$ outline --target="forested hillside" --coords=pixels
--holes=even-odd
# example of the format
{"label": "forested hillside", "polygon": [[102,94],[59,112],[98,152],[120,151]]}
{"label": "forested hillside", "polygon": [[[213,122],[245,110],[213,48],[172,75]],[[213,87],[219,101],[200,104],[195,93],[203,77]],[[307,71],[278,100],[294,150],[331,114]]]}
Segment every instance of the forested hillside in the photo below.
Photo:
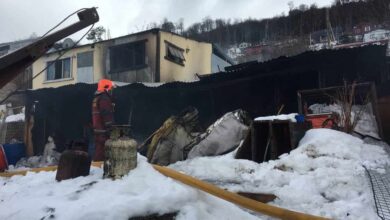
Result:
{"label": "forested hillside", "polygon": [[[353,33],[353,29],[358,25],[366,24],[373,25],[379,25],[381,28],[390,29],[390,0],[335,0],[329,8],[319,8],[315,4],[309,5],[302,4],[297,6],[291,1],[288,3],[289,9],[288,14],[283,14],[267,19],[257,19],[249,18],[245,20],[231,19],[212,19],[208,16],[200,22],[195,23],[184,29],[183,19],[173,22],[166,19],[159,24],[152,24],[152,27],[157,27],[199,40],[211,42],[227,50],[233,47],[237,47],[240,43],[244,42],[261,47],[253,56],[246,54],[237,58],[238,63],[255,59],[260,60],[265,60],[284,55],[292,55],[303,52],[309,48],[311,36],[313,32],[324,30],[329,30],[329,25],[334,30],[338,30],[342,34],[347,35]],[[327,12],[329,15],[329,21],[327,24]]]}
{"label": "forested hillside", "polygon": [[[242,21],[235,21],[219,19],[213,20],[207,17],[201,22],[191,25],[185,32],[186,35],[197,39],[218,43],[222,46],[230,45],[242,42],[249,42],[253,43],[261,41],[266,41],[283,40],[287,38],[297,38],[301,36],[310,34],[312,32],[327,28],[326,23],[326,8],[319,8],[314,5],[300,5],[296,7],[290,2],[290,10],[287,15],[281,15],[273,18],[260,20],[253,19],[249,19]],[[343,0],[345,3],[338,1],[332,5],[329,11],[329,15],[330,21],[333,27],[340,27],[345,32],[350,32],[354,26],[363,23],[383,24],[390,20],[390,0],[372,0],[352,2]]]}

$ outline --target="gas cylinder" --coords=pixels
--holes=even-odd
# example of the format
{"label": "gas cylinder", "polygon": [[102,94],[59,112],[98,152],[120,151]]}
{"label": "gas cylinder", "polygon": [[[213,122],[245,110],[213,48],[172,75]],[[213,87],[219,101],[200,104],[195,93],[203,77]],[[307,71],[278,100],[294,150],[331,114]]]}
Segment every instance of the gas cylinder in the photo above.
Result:
{"label": "gas cylinder", "polygon": [[104,178],[118,179],[127,174],[133,169],[137,167],[137,142],[133,139],[129,138],[126,134],[126,130],[129,129],[124,126],[113,126],[113,130],[111,133],[110,138],[105,143],[105,150],[104,173]]}

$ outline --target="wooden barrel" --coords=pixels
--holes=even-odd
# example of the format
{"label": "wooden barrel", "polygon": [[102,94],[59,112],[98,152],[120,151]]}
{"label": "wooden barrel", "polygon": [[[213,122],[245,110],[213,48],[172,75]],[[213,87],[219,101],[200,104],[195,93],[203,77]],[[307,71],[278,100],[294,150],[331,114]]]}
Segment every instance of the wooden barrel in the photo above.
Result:
{"label": "wooden barrel", "polygon": [[125,175],[129,173],[130,170],[134,169],[137,165],[137,142],[133,139],[126,137],[119,137],[121,138],[107,140],[105,144],[105,150],[104,173],[104,178],[110,178],[115,179],[120,178]]}

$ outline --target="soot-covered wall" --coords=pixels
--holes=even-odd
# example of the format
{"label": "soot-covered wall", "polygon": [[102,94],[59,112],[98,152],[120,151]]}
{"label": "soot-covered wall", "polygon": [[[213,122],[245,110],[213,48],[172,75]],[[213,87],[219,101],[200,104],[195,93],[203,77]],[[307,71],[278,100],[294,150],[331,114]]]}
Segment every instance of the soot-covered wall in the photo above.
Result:
{"label": "soot-covered wall", "polygon": [[[240,108],[249,112],[252,117],[273,114],[277,112],[281,105],[285,106],[282,113],[297,112],[297,104],[296,91],[340,84],[344,78],[367,80],[380,83],[388,72],[385,59],[385,51],[380,45],[362,48],[331,51],[308,52],[294,57],[278,59],[264,63],[254,63],[225,72],[213,74],[207,77],[202,77],[200,81],[189,83],[175,82],[162,85],[158,87],[148,87],[138,83],[120,87],[114,90],[115,104],[115,120],[117,124],[131,124],[134,136],[141,141],[148,136],[162,124],[169,116],[177,114],[188,106],[196,107],[199,111],[200,124],[205,128],[225,113]],[[91,104],[96,85],[77,84],[58,88],[27,91],[27,109],[31,110],[35,102],[33,135],[34,152],[38,154],[42,152],[46,140],[49,135],[55,136],[58,142],[81,138],[87,135],[86,131],[91,122]]]}

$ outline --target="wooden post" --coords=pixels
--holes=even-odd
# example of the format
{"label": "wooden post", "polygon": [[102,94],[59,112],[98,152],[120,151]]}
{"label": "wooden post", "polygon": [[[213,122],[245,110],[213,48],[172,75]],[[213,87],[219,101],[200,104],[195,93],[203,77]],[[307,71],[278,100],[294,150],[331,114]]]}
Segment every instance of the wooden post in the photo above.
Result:
{"label": "wooden post", "polygon": [[25,123],[24,140],[26,148],[26,156],[30,157],[34,155],[33,145],[32,138],[32,133],[31,131],[34,124],[34,116],[32,115],[27,115],[26,121]]}

